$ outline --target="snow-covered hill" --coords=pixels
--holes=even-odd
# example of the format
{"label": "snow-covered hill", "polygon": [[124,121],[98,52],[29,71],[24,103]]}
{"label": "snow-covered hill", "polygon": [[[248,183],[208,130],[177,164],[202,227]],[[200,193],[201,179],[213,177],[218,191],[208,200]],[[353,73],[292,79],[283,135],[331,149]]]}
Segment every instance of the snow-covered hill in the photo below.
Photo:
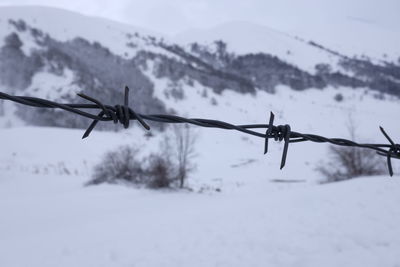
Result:
{"label": "snow-covered hill", "polygon": [[268,53],[274,55],[283,60],[299,67],[312,73],[315,73],[315,65],[320,63],[331,64],[337,71],[338,63],[340,57],[317,48],[307,43],[307,41],[300,38],[293,37],[288,34],[266,27],[244,22],[233,22],[224,24],[209,30],[192,30],[178,34],[174,39],[180,43],[185,44],[196,42],[211,44],[216,40],[222,40],[227,43],[230,49],[238,54],[261,53]]}
{"label": "snow-covered hill", "polygon": [[400,45],[400,39],[399,35],[395,30],[370,23],[364,22],[360,19],[350,17],[346,19],[341,19],[331,22],[331,25],[322,25],[319,27],[313,27],[313,35],[309,32],[284,32],[252,23],[240,21],[225,23],[209,29],[193,29],[182,32],[174,36],[174,40],[184,44],[195,42],[203,43],[206,42],[210,43],[216,40],[223,40],[227,42],[235,52],[242,54],[249,53],[257,53],[262,52],[271,53],[292,63],[298,64],[302,67],[309,67],[312,71],[315,64],[324,62],[334,65],[336,57],[332,54],[319,51],[313,47],[308,45],[309,40],[315,42],[345,56],[351,57],[356,56],[360,57],[363,56],[368,57],[375,62],[385,61],[396,62],[400,59],[400,53],[398,48]]}
{"label": "snow-covered hill", "polygon": [[[77,37],[82,37],[91,42],[101,42],[102,45],[110,49],[115,53],[122,55],[126,50],[126,34],[138,32],[145,36],[149,36],[162,37],[162,34],[145,29],[100,18],[94,17],[90,17],[62,9],[43,7],[37,7],[33,6],[25,7],[17,6],[19,7],[0,7],[0,15],[1,19],[0,28],[0,46],[4,45],[4,37],[16,29],[9,24],[9,20],[23,20],[29,25],[42,31],[58,41],[66,41],[71,40]],[[24,52],[29,53],[32,48],[37,48],[32,40],[23,46]],[[31,36],[28,33],[25,40],[28,41]]]}
{"label": "snow-covered hill", "polygon": [[[208,31],[195,31],[170,38],[142,29],[98,18],[91,18],[58,9],[39,7],[0,7],[0,36],[0,83],[5,91],[14,92],[18,90],[30,93],[37,90],[44,91],[55,90],[50,83],[49,89],[41,80],[65,79],[67,84],[60,87],[60,98],[73,98],[63,92],[74,92],[78,90],[90,93],[106,92],[106,96],[115,95],[115,90],[126,84],[133,88],[138,96],[146,105],[136,101],[136,106],[144,111],[162,111],[162,99],[152,99],[150,94],[158,80],[166,77],[169,81],[168,86],[164,89],[176,97],[182,96],[181,87],[196,82],[201,86],[219,93],[226,89],[246,93],[253,93],[257,90],[272,92],[280,85],[285,85],[295,90],[303,90],[313,88],[323,89],[330,86],[339,87],[364,88],[394,95],[400,95],[400,67],[397,57],[388,51],[385,59],[377,58],[372,54],[358,53],[347,50],[340,50],[322,45],[318,40],[311,40],[259,26],[245,23],[229,23]],[[151,72],[154,77],[150,78],[143,72]],[[382,53],[387,52],[383,46]]]}

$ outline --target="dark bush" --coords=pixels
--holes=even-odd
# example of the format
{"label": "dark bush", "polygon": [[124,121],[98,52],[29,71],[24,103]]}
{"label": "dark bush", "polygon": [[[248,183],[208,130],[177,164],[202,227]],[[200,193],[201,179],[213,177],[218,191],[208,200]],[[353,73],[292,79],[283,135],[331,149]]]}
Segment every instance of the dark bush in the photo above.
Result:
{"label": "dark bush", "polygon": [[175,172],[177,168],[169,159],[168,155],[152,154],[150,156],[140,159],[138,153],[138,149],[131,146],[121,146],[115,150],[106,153],[101,162],[94,167],[94,172],[91,180],[85,185],[95,185],[103,183],[124,183],[139,186],[145,186],[156,189],[170,187],[173,182],[177,180]]}
{"label": "dark bush", "polygon": [[147,184],[150,188],[154,188],[156,189],[161,188],[165,188],[169,187],[174,180],[174,176],[172,173],[172,167],[171,163],[168,159],[157,154],[152,154],[147,158],[148,164],[146,170],[146,176]]}
{"label": "dark bush", "polygon": [[371,176],[384,174],[386,171],[384,160],[374,151],[362,148],[348,147],[341,147],[331,146],[329,149],[330,161],[326,164],[320,166],[316,169],[326,177],[326,182],[333,182],[351,179],[362,176]]}
{"label": "dark bush", "polygon": [[9,35],[5,37],[4,41],[6,45],[7,46],[12,47],[16,49],[20,49],[21,48],[23,44],[20,39],[18,35],[14,32]]}
{"label": "dark bush", "polygon": [[[329,146],[329,160],[326,164],[318,166],[317,170],[326,178],[326,182],[333,182],[351,179],[362,176],[367,176],[380,175],[386,173],[384,158],[378,155],[375,151],[364,148],[340,146]],[[347,127],[351,140],[359,139],[356,133],[357,123],[350,113],[347,124]]]}
{"label": "dark bush", "polygon": [[341,93],[337,93],[334,97],[335,101],[340,102],[342,102],[344,99],[343,95]]}
{"label": "dark bush", "polygon": [[95,184],[106,183],[110,183],[127,182],[135,184],[143,184],[144,180],[144,172],[141,166],[141,162],[138,158],[138,149],[130,146],[120,146],[117,150],[111,151],[105,154],[101,162],[95,166],[94,170],[93,179],[87,183],[88,185]]}

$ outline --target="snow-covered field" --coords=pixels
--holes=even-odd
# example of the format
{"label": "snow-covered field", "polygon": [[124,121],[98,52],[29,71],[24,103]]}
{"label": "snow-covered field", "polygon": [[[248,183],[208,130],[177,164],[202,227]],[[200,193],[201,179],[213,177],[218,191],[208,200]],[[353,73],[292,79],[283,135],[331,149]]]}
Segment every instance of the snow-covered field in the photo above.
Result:
{"label": "snow-covered field", "polygon": [[199,193],[180,191],[155,191],[108,185],[83,187],[86,176],[41,175],[16,173],[2,170],[0,174],[0,266],[208,266],[400,266],[400,234],[400,189],[399,178],[373,177],[326,185],[306,184],[293,185],[272,183],[266,178],[251,182],[244,190],[215,193]]}

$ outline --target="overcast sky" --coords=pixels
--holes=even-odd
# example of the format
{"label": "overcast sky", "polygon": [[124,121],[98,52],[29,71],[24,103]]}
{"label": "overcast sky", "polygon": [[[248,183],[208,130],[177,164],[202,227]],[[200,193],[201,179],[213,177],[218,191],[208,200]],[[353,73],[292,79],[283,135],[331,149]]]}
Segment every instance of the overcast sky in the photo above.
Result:
{"label": "overcast sky", "polygon": [[230,21],[247,21],[290,32],[300,32],[305,29],[331,24],[339,19],[350,19],[357,20],[361,23],[369,23],[400,32],[400,0],[245,0],[241,1],[227,0],[154,0],[78,0],[0,0],[0,5],[38,5],[59,7],[89,15],[109,18],[115,20],[146,28],[167,34],[174,34],[192,28],[206,28]]}

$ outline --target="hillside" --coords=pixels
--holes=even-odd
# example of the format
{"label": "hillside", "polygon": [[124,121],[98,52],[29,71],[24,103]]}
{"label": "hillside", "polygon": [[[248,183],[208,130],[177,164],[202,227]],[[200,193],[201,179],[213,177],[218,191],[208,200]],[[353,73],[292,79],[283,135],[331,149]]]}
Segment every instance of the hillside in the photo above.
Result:
{"label": "hillside", "polygon": [[[122,89],[126,84],[133,89],[135,97],[131,99],[131,104],[142,113],[182,112],[165,105],[166,97],[182,101],[190,90],[199,90],[220,95],[224,91],[232,91],[244,94],[255,95],[259,90],[273,94],[279,86],[285,86],[294,90],[337,88],[360,88],[369,92],[377,98],[385,98],[385,95],[400,96],[400,67],[395,58],[376,61],[366,55],[357,58],[346,52],[332,50],[319,44],[317,40],[306,40],[270,29],[241,23],[223,26],[218,31],[210,32],[207,41],[203,43],[195,42],[186,45],[181,39],[169,39],[157,33],[98,18],[92,18],[57,9],[26,7],[0,7],[0,82],[2,91],[18,94],[34,95],[52,99],[73,102],[81,101],[76,97],[75,92],[82,92],[109,103],[113,103],[122,100]],[[35,125],[60,126],[84,128],[88,121],[73,118],[67,115],[47,110],[31,112],[23,107],[17,107],[17,115],[25,121]],[[232,28],[237,33],[252,32],[252,35],[243,35],[240,42],[233,38]],[[157,89],[164,95],[156,95]]]}

